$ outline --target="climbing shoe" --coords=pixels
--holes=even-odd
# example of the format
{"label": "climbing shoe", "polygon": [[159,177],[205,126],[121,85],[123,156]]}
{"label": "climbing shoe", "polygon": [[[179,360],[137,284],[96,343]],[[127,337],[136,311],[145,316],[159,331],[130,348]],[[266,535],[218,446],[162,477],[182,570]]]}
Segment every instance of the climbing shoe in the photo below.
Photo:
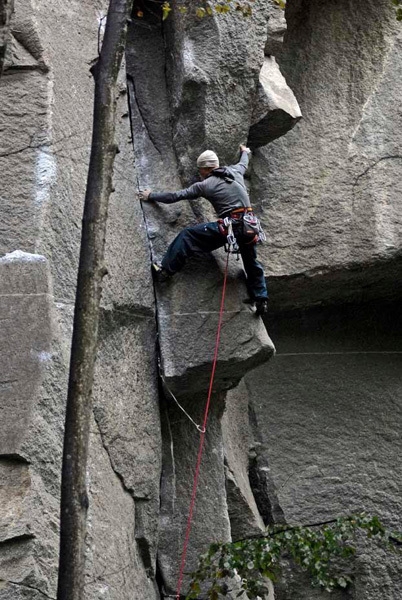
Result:
{"label": "climbing shoe", "polygon": [[255,312],[256,316],[264,316],[268,311],[268,302],[267,298],[256,298],[255,303],[256,310]]}
{"label": "climbing shoe", "polygon": [[157,281],[161,283],[168,281],[171,277],[172,275],[162,267],[163,266],[159,263],[154,262],[153,264],[152,262],[152,271]]}

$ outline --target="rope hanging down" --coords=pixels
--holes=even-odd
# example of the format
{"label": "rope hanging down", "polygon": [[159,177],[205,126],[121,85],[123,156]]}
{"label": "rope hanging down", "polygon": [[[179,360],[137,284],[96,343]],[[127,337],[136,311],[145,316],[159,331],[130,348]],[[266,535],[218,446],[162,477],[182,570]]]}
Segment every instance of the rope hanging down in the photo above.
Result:
{"label": "rope hanging down", "polygon": [[200,429],[200,439],[194,477],[188,517],[180,565],[177,588],[176,595],[176,599],[180,600],[180,594],[183,582],[185,565],[194,509],[201,462],[206,432],[206,427],[213,387],[219,348],[224,309],[229,259],[230,254],[228,252],[227,255],[221,299],[217,332],[216,334],[215,349],[207,399],[205,407],[202,429]]}

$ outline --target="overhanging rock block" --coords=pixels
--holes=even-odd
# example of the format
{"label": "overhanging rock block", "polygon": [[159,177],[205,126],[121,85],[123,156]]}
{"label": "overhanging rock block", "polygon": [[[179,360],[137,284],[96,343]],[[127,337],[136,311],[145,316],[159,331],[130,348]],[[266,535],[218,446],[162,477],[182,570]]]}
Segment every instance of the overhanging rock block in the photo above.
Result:
{"label": "overhanging rock block", "polygon": [[293,128],[302,117],[301,111],[295,96],[287,84],[274,57],[272,56],[266,56],[260,73],[258,89],[258,95],[252,118],[252,125],[249,132],[248,145],[254,149],[265,145],[283,135]]}
{"label": "overhanging rock block", "polygon": [[[219,317],[219,311],[223,280],[223,274],[218,267],[214,257],[203,256],[201,260],[192,260],[181,273],[170,282],[160,285],[157,290],[159,337],[163,371],[166,383],[176,396],[193,396],[207,392],[211,369]],[[268,360],[274,354],[274,348],[261,319],[257,318],[251,308],[243,302],[247,295],[242,272],[232,256],[226,292],[225,308],[214,388],[215,393],[225,391],[235,386],[248,371]],[[223,271],[225,256],[223,250],[215,253],[218,263]]]}

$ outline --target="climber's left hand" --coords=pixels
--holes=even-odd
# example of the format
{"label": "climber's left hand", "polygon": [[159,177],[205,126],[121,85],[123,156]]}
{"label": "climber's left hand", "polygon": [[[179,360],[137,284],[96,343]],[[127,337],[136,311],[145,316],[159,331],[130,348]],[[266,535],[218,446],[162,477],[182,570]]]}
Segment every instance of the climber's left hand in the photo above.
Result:
{"label": "climber's left hand", "polygon": [[146,190],[140,190],[139,193],[139,199],[142,201],[147,201],[149,200],[149,196],[151,192],[152,191],[148,189]]}

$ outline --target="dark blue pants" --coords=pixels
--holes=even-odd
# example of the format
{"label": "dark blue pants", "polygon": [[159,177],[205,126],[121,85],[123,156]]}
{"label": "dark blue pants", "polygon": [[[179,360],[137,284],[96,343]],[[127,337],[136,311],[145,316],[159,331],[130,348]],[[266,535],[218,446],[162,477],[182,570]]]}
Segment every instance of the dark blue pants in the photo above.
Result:
{"label": "dark blue pants", "polygon": [[[186,228],[179,233],[170,245],[162,261],[162,266],[168,273],[173,274],[181,270],[184,265],[186,260],[196,253],[203,252],[209,252],[225,245],[226,238],[221,232],[217,222],[211,222]],[[235,226],[234,233],[236,236],[247,277],[247,286],[249,293],[251,299],[264,298],[268,297],[263,268],[257,259],[256,244],[246,244],[241,235],[237,234]]]}

